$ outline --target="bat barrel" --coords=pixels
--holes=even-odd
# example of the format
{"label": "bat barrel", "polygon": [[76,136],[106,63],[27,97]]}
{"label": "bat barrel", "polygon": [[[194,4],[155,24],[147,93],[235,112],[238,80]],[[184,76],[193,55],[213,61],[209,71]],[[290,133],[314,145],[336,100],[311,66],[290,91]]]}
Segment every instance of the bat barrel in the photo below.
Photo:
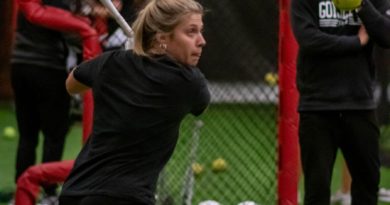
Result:
{"label": "bat barrel", "polygon": [[113,4],[111,0],[100,0],[101,3],[108,9],[110,13],[114,18],[119,25],[123,30],[126,36],[130,38],[134,37],[133,36],[133,31],[131,28],[125,20],[118,11]]}

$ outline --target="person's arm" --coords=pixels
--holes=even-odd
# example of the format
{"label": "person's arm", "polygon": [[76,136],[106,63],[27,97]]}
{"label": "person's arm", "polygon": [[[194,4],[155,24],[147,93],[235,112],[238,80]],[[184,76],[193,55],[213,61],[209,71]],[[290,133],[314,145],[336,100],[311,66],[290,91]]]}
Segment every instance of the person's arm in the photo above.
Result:
{"label": "person's arm", "polygon": [[198,116],[204,112],[207,108],[210,102],[210,97],[211,99],[210,93],[208,88],[206,79],[204,78],[203,74],[200,75],[203,76],[199,79],[201,79],[199,83],[201,83],[200,84],[197,91],[198,92],[194,95],[193,104],[194,102],[191,112],[194,116]]}
{"label": "person's arm", "polygon": [[312,53],[320,53],[324,55],[338,55],[343,54],[348,52],[360,50],[362,46],[358,35],[348,36],[346,35],[342,36],[338,35],[334,35],[321,31],[318,24],[318,15],[316,10],[312,10],[309,4],[312,3],[312,0],[292,0],[291,5],[291,18],[292,28],[296,39],[300,47],[300,49],[304,49]]}
{"label": "person's arm", "polygon": [[47,28],[62,32],[66,32],[75,33],[79,35],[83,40],[83,59],[86,60],[90,59],[94,57],[101,52],[101,49],[98,34],[95,29],[90,26],[86,21],[72,14],[71,12],[58,8],[52,6],[44,5],[41,0],[19,0],[18,2],[20,11],[22,12],[28,21],[34,24]]}
{"label": "person's arm", "polygon": [[369,0],[363,0],[361,8],[358,14],[366,28],[367,32],[371,39],[381,47],[390,48],[390,19],[388,15],[390,15],[390,6],[388,2],[384,0],[372,0],[373,2]]}
{"label": "person's arm", "polygon": [[66,83],[66,88],[69,94],[74,94],[81,93],[89,89],[89,88],[93,88],[97,81],[99,81],[98,78],[99,75],[105,65],[106,62],[114,52],[106,52],[91,60],[82,62],[80,65],[76,66],[68,76]]}
{"label": "person's arm", "polygon": [[195,103],[191,111],[191,112],[194,116],[198,116],[202,114],[207,108],[210,102],[210,94],[207,88],[208,87],[203,87],[200,91],[200,92],[196,99],[195,98]]}
{"label": "person's arm", "polygon": [[90,87],[78,81],[74,76],[74,69],[68,76],[66,80],[66,90],[67,90],[69,94],[74,95],[72,94],[77,94],[82,93],[89,89]]}

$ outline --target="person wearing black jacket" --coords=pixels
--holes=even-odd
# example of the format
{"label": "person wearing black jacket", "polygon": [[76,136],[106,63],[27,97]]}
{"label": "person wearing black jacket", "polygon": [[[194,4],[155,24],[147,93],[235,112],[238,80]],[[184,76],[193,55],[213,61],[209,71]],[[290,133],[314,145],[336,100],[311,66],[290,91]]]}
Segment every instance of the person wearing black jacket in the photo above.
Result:
{"label": "person wearing black jacket", "polygon": [[[17,183],[23,176],[28,168],[36,163],[36,150],[40,131],[44,137],[42,162],[60,161],[63,151],[65,137],[69,128],[70,97],[65,88],[65,81],[68,75],[67,66],[68,51],[64,35],[76,35],[81,38],[80,42],[83,46],[82,54],[84,59],[89,59],[101,52],[101,48],[97,31],[84,19],[70,11],[71,1],[57,0],[18,0],[18,18],[16,36],[12,57],[11,81],[13,89],[19,134],[19,142],[17,150],[16,169],[15,179]],[[56,184],[46,182],[43,186],[47,196],[42,199],[41,204],[56,204]]]}
{"label": "person wearing black jacket", "polygon": [[373,94],[375,70],[372,58],[372,52],[374,43],[384,47],[390,47],[390,20],[386,16],[390,10],[389,2],[385,0],[364,0],[360,7],[352,11],[338,11],[331,0],[292,0],[291,9],[292,28],[299,46],[299,50],[297,62],[297,84],[300,96],[298,110],[300,114],[299,137],[302,164],[304,176],[305,195],[304,200],[304,205],[330,205],[330,186],[333,168],[338,148],[344,156],[352,177],[352,205],[372,205],[377,204],[377,196],[380,177],[379,169],[380,167],[378,146],[379,132],[374,111],[376,106]]}
{"label": "person wearing black jacket", "polygon": [[[14,95],[17,123],[20,136],[17,151],[15,183],[28,167],[36,163],[36,149],[38,144],[40,130],[44,136],[42,162],[56,161],[61,160],[63,151],[65,138],[69,128],[70,95],[66,91],[64,84],[67,76],[66,61],[68,51],[62,33],[54,30],[43,27],[40,25],[29,21],[23,12],[19,12],[15,43],[11,60],[12,66],[11,75],[11,79]],[[70,7],[61,0],[43,0],[45,5],[67,10]],[[44,186],[45,193],[49,196],[56,195],[56,186],[50,185]]]}

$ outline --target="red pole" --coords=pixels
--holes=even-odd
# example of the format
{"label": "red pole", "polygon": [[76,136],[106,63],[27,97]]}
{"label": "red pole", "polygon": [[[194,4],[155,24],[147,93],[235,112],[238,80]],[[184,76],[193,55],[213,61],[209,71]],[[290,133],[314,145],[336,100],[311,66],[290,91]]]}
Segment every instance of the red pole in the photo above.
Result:
{"label": "red pole", "polygon": [[298,46],[295,40],[291,29],[289,15],[289,0],[279,0],[280,11],[279,18],[279,86],[278,140],[279,148],[278,181],[278,205],[297,205],[298,203],[297,196],[300,170],[299,146],[298,141],[298,115],[297,110],[298,98],[298,94],[295,81],[296,71],[296,59]]}

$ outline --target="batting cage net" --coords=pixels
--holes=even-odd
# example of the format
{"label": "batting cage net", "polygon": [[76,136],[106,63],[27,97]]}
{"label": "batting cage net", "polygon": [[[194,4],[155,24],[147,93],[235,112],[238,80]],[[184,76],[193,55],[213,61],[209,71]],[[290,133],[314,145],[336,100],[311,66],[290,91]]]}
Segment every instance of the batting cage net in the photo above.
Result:
{"label": "batting cage net", "polygon": [[[297,139],[289,136],[284,136],[287,132],[296,133],[296,98],[290,94],[295,92],[295,84],[291,80],[289,90],[284,86],[278,87],[278,41],[288,45],[288,49],[282,49],[279,60],[285,58],[284,66],[280,67],[281,82],[286,82],[286,76],[293,78],[295,74],[294,62],[295,58],[293,40],[288,26],[288,11],[283,5],[289,1],[280,0],[281,6],[274,0],[267,1],[259,0],[198,0],[207,11],[204,17],[205,37],[207,44],[203,51],[199,66],[208,80],[208,84],[211,94],[211,104],[201,117],[187,116],[181,126],[179,139],[172,157],[160,175],[157,188],[156,201],[158,205],[251,205],[296,204],[298,170]],[[87,22],[97,29],[100,37],[98,42],[104,51],[116,49],[124,49],[127,39],[126,35],[118,26],[114,19],[110,18],[107,9],[97,0],[68,0],[68,10],[74,14],[89,18]],[[376,97],[379,107],[379,122],[381,126],[381,153],[383,165],[390,167],[390,118],[388,114],[390,109],[389,74],[389,50],[377,52],[377,61],[379,71]],[[92,120],[92,96],[88,102],[74,96],[73,115],[83,115],[83,136],[86,137],[90,131]],[[129,23],[133,21],[137,12],[144,4],[146,0],[112,0],[115,6]],[[66,35],[69,52],[68,64],[70,68],[83,60],[81,40],[73,35]],[[279,121],[279,129],[277,117],[280,113],[291,118]],[[288,130],[281,126],[286,121],[292,122]],[[278,32],[279,14],[284,25]],[[283,166],[282,160],[287,161],[291,166]],[[35,3],[42,3],[38,0],[30,0]],[[41,0],[45,5],[50,0]],[[285,104],[292,109],[283,109]],[[278,128],[280,131],[278,140],[277,133]]]}
{"label": "batting cage net", "polygon": [[184,204],[213,204],[217,203],[226,205],[239,204],[261,204],[265,205],[276,204],[277,168],[276,112],[278,99],[277,80],[277,36],[278,18],[277,1],[269,1],[247,0],[242,1],[228,0],[223,1],[213,0],[204,0],[200,1],[208,11],[204,18],[206,44],[199,66],[209,81],[209,87],[211,94],[211,104],[205,113],[199,118],[188,116],[182,124],[180,132],[180,138],[172,158],[161,175],[158,186],[157,204],[161,205]]}
{"label": "batting cage net", "polygon": [[[208,85],[211,93],[211,104],[201,117],[188,116],[181,125],[180,136],[174,154],[161,174],[159,179],[156,197],[158,205],[223,204],[227,205],[238,204],[275,204],[277,196],[277,146],[276,121],[278,97],[277,81],[278,17],[277,1],[269,1],[247,0],[242,1],[228,0],[223,1],[213,0],[200,0],[207,12],[204,17],[204,34],[207,44],[203,51],[199,66],[209,81]],[[106,40],[121,37],[113,35]]]}

